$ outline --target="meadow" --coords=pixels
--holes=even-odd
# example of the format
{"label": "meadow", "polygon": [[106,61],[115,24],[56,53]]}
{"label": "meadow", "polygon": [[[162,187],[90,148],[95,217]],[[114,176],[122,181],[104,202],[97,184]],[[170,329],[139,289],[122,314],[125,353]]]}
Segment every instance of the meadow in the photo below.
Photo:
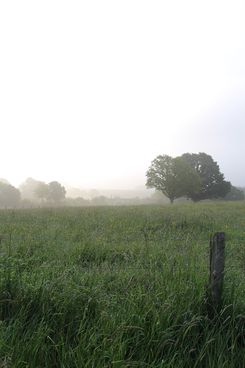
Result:
{"label": "meadow", "polygon": [[[17,210],[0,210],[0,367],[37,368],[45,367],[74,368],[132,367],[165,368],[201,367],[216,368],[245,368],[245,204],[241,202],[233,203],[216,202],[197,204],[178,204],[162,206],[106,207]],[[215,231],[226,231],[226,263],[222,310],[211,319],[207,314],[206,296],[209,268],[209,238]]]}

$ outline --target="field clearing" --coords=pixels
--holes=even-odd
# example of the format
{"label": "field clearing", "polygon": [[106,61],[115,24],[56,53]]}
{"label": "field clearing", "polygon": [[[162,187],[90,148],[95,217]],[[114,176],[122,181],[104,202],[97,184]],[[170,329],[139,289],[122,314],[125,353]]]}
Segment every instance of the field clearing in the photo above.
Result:
{"label": "field clearing", "polygon": [[[71,368],[136,367],[176,368],[180,367],[243,368],[245,363],[245,203],[211,203],[164,206],[106,207],[22,210],[0,210],[0,232],[1,236],[0,251],[0,367],[28,367],[32,368],[51,367]],[[208,280],[209,264],[209,238],[215,231],[226,231],[226,260],[223,309],[218,317],[213,320],[208,319],[205,304],[205,286]]]}

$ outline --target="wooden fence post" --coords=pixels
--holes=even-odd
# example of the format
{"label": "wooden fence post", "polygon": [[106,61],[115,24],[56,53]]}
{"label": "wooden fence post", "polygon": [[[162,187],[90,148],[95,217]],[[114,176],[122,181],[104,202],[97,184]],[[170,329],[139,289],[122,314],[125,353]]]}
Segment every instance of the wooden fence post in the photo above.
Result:
{"label": "wooden fence post", "polygon": [[220,309],[222,302],[222,294],[224,274],[225,258],[225,232],[219,232],[214,234],[214,236],[210,240],[210,264],[209,287],[209,309],[211,314],[212,314]]}

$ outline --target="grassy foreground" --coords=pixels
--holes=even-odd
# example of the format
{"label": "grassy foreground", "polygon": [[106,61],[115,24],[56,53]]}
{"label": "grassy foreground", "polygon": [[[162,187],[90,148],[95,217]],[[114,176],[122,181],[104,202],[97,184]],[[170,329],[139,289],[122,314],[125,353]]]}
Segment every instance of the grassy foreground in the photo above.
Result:
{"label": "grassy foreground", "polygon": [[[0,367],[65,368],[141,367],[172,368],[184,367],[235,368],[245,368],[245,203],[206,203],[189,205],[68,209],[12,210],[0,211]],[[209,236],[216,231],[226,231],[226,266],[223,309],[212,321],[208,318],[205,303],[205,288],[208,278],[209,256]]]}

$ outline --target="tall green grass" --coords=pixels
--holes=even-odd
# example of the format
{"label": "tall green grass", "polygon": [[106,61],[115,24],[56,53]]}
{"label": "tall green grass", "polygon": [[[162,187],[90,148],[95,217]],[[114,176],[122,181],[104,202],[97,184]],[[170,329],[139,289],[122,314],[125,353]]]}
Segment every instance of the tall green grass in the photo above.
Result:
{"label": "tall green grass", "polygon": [[[51,209],[12,211],[0,211],[0,367],[28,367],[32,368],[51,367],[97,367],[209,367],[213,368],[226,367],[243,368],[245,363],[245,207],[243,203],[207,203],[188,205],[96,208],[70,209]],[[226,231],[226,266],[223,308],[212,320],[208,317],[206,305],[206,286],[208,279],[210,235],[216,231]]]}

